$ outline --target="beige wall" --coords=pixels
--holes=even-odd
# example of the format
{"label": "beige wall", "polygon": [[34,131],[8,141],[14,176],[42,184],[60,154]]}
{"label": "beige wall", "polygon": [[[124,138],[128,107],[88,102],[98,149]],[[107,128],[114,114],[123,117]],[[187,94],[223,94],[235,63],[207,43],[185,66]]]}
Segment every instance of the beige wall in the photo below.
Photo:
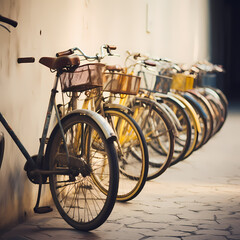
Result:
{"label": "beige wall", "polygon": [[[118,52],[122,57],[107,59],[111,62],[122,63],[126,50],[143,52],[152,56],[166,57],[179,62],[191,62],[208,57],[208,0],[78,0],[0,0],[0,14],[17,20],[19,24],[15,30],[12,26],[10,34],[0,27],[0,44],[1,48],[0,55],[0,108],[12,127],[31,155],[35,154],[38,149],[38,139],[41,134],[46,109],[54,75],[46,68],[37,63],[41,56],[54,56],[56,52],[76,46],[82,48],[89,56],[97,53],[101,44],[108,43],[118,46]],[[0,173],[0,229],[5,227],[24,218],[25,213],[30,214],[35,203],[37,187],[31,184],[26,177],[23,168],[25,162],[23,156],[0,125],[0,130],[5,133],[6,145],[3,164]],[[17,64],[17,57],[32,56],[38,60],[33,64]],[[45,194],[45,199],[47,202],[49,192],[46,187]]]}

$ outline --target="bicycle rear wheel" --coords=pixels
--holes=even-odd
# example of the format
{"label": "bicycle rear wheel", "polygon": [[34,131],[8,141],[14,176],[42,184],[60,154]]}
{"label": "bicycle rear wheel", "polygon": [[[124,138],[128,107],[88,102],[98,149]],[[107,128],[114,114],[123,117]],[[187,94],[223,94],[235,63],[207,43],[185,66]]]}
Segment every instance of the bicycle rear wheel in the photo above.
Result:
{"label": "bicycle rear wheel", "polygon": [[170,92],[168,94],[176,98],[185,106],[185,110],[189,118],[191,126],[191,140],[190,145],[187,152],[184,157],[184,159],[188,157],[192,154],[195,149],[197,143],[200,130],[200,125],[196,112],[190,103],[183,97],[179,94],[178,94]]}
{"label": "bicycle rear wheel", "polygon": [[215,127],[213,133],[214,136],[222,127],[225,121],[226,117],[226,109],[224,103],[216,92],[216,91],[207,87],[203,88],[200,88],[199,91],[206,97],[213,108],[213,109],[215,113]]}
{"label": "bicycle rear wheel", "polygon": [[148,146],[149,156],[149,168],[147,180],[153,179],[159,176],[164,173],[169,166],[171,162],[173,156],[174,148],[174,136],[172,127],[170,122],[165,114],[158,109],[156,105],[159,103],[147,100],[139,98],[134,103],[134,100],[132,104],[133,116],[141,128],[142,130]]}
{"label": "bicycle rear wheel", "polygon": [[[118,187],[118,167],[116,151],[114,145],[113,140],[109,139],[107,140],[99,126],[89,117],[85,115],[73,114],[72,116],[62,120],[62,125],[64,130],[65,146],[59,126],[54,129],[49,141],[49,145],[47,149],[46,155],[49,162],[49,170],[65,170],[67,174],[52,174],[49,178],[50,188],[54,202],[59,212],[65,221],[73,227],[79,230],[86,231],[92,230],[104,223],[110,214],[114,206],[116,199]],[[69,155],[69,161],[67,160],[66,145]]]}
{"label": "bicycle rear wheel", "polygon": [[212,108],[212,107],[208,101],[203,95],[198,92],[198,89],[191,89],[193,90],[189,90],[188,93],[192,94],[193,97],[197,100],[204,110],[207,115],[207,132],[206,137],[204,143],[204,144],[208,142],[212,135],[214,123],[214,112]]}
{"label": "bicycle rear wheel", "polygon": [[183,92],[182,95],[192,106],[196,112],[198,117],[198,119],[200,123],[201,130],[199,134],[197,143],[195,149],[196,150],[203,146],[204,143],[207,135],[207,115],[203,109],[202,107],[197,100],[195,100],[193,96],[189,93],[187,92]]}
{"label": "bicycle rear wheel", "polygon": [[190,120],[185,110],[185,106],[182,107],[178,102],[171,97],[161,95],[161,99],[162,98],[164,103],[168,105],[172,110],[178,119],[181,125],[182,129],[178,131],[178,135],[176,136],[175,137],[174,152],[172,160],[170,166],[174,165],[183,159],[189,148],[191,143],[191,130],[192,132]]}
{"label": "bicycle rear wheel", "polygon": [[140,128],[134,119],[130,116],[124,112],[116,108],[104,108],[104,113],[110,124],[115,131],[118,138],[118,146],[116,147],[118,155],[119,167],[119,186],[117,198],[118,201],[128,201],[136,197],[140,193],[144,186],[147,178],[148,170],[148,152],[147,145],[142,132]]}

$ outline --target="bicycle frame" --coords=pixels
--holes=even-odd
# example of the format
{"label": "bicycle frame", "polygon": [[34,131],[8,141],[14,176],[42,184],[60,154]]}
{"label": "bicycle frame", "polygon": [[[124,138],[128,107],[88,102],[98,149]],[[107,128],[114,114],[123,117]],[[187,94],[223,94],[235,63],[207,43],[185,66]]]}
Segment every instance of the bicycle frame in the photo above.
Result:
{"label": "bicycle frame", "polygon": [[[0,111],[0,121],[9,134],[16,144],[24,156],[29,165],[31,169],[38,169],[40,168],[40,164],[42,160],[44,153],[44,147],[46,140],[50,122],[50,120],[52,113],[53,105],[55,109],[57,116],[59,126],[63,134],[63,131],[60,119],[57,109],[55,102],[55,98],[57,91],[57,86],[60,74],[61,73],[57,73],[51,94],[50,98],[44,126],[41,139],[38,153],[36,162],[35,162],[14,132]],[[67,159],[68,157],[68,151],[67,153]],[[64,142],[65,140],[63,136]],[[66,148],[66,144],[65,142],[65,146]]]}

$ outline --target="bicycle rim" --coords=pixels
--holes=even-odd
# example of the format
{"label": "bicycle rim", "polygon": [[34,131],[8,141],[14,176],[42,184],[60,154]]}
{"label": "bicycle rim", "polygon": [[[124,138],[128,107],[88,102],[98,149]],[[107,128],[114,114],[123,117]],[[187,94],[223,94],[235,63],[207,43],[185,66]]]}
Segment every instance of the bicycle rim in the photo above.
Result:
{"label": "bicycle rim", "polygon": [[107,141],[102,132],[95,122],[87,116],[74,115],[63,122],[65,137],[69,154],[69,164],[66,157],[66,153],[61,134],[59,128],[51,137],[49,142],[50,146],[48,154],[49,164],[50,170],[55,170],[62,169],[66,170],[70,169],[71,173],[64,175],[51,175],[49,178],[50,188],[54,202],[59,212],[65,221],[73,227],[79,230],[86,231],[92,230],[98,227],[106,221],[112,210],[116,200],[118,185],[118,166],[116,153],[113,142]]}
{"label": "bicycle rim", "polygon": [[148,152],[147,145],[140,128],[137,124],[133,118],[124,112],[118,109],[113,109],[109,108],[104,110],[105,115],[115,131],[118,138],[118,142],[119,144],[117,148],[119,165],[119,186],[117,198],[118,201],[128,201],[136,197],[141,191],[145,184],[148,172]]}
{"label": "bicycle rim", "polygon": [[161,175],[169,166],[172,159],[174,148],[174,137],[173,132],[171,128],[171,125],[166,118],[163,113],[159,111],[156,107],[151,104],[149,104],[143,100],[138,100],[138,102],[134,105],[132,109],[134,113],[133,115],[135,120],[137,121],[140,126],[142,130],[148,146],[149,156],[149,163],[148,180],[153,179]]}

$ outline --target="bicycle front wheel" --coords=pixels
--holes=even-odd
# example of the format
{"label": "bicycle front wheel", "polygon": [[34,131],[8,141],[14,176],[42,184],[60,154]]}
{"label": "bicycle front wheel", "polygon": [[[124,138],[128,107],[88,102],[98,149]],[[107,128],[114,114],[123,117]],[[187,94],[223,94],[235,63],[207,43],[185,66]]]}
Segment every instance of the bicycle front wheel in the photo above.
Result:
{"label": "bicycle front wheel", "polygon": [[169,166],[171,162],[173,156],[174,150],[174,136],[172,128],[170,122],[165,114],[158,109],[157,105],[154,101],[150,101],[143,99],[137,99],[137,101],[133,104],[132,108],[133,112],[133,116],[141,128],[147,143],[150,158],[149,159],[149,168],[147,180],[153,179],[159,176],[164,173]]}
{"label": "bicycle front wheel", "polygon": [[161,96],[161,99],[162,97],[164,103],[168,105],[172,110],[178,119],[181,125],[182,130],[178,130],[178,135],[176,136],[175,137],[174,152],[172,160],[170,166],[174,165],[183,159],[189,148],[191,143],[191,125],[190,120],[185,109],[185,107],[183,107],[173,98],[171,98],[166,95],[167,96]]}
{"label": "bicycle front wheel", "polygon": [[128,201],[136,197],[140,193],[143,188],[145,184],[148,172],[148,152],[147,145],[142,132],[140,128],[134,119],[130,116],[124,112],[116,108],[108,108],[104,109],[104,113],[110,124],[115,131],[118,139],[118,143],[117,150],[119,165],[119,186],[117,198],[118,201]]}
{"label": "bicycle front wheel", "polygon": [[[105,222],[113,209],[116,199],[118,188],[118,167],[116,151],[112,139],[107,140],[99,126],[89,117],[85,115],[73,114],[72,116],[62,120],[62,124],[64,132],[64,140],[59,127],[54,130],[50,138],[48,150],[46,155],[49,162],[49,170],[54,172],[49,177],[50,188],[54,202],[60,214],[67,223],[78,230],[87,231],[95,229]],[[61,173],[54,174],[58,171]],[[66,152],[68,152],[68,159]]]}

